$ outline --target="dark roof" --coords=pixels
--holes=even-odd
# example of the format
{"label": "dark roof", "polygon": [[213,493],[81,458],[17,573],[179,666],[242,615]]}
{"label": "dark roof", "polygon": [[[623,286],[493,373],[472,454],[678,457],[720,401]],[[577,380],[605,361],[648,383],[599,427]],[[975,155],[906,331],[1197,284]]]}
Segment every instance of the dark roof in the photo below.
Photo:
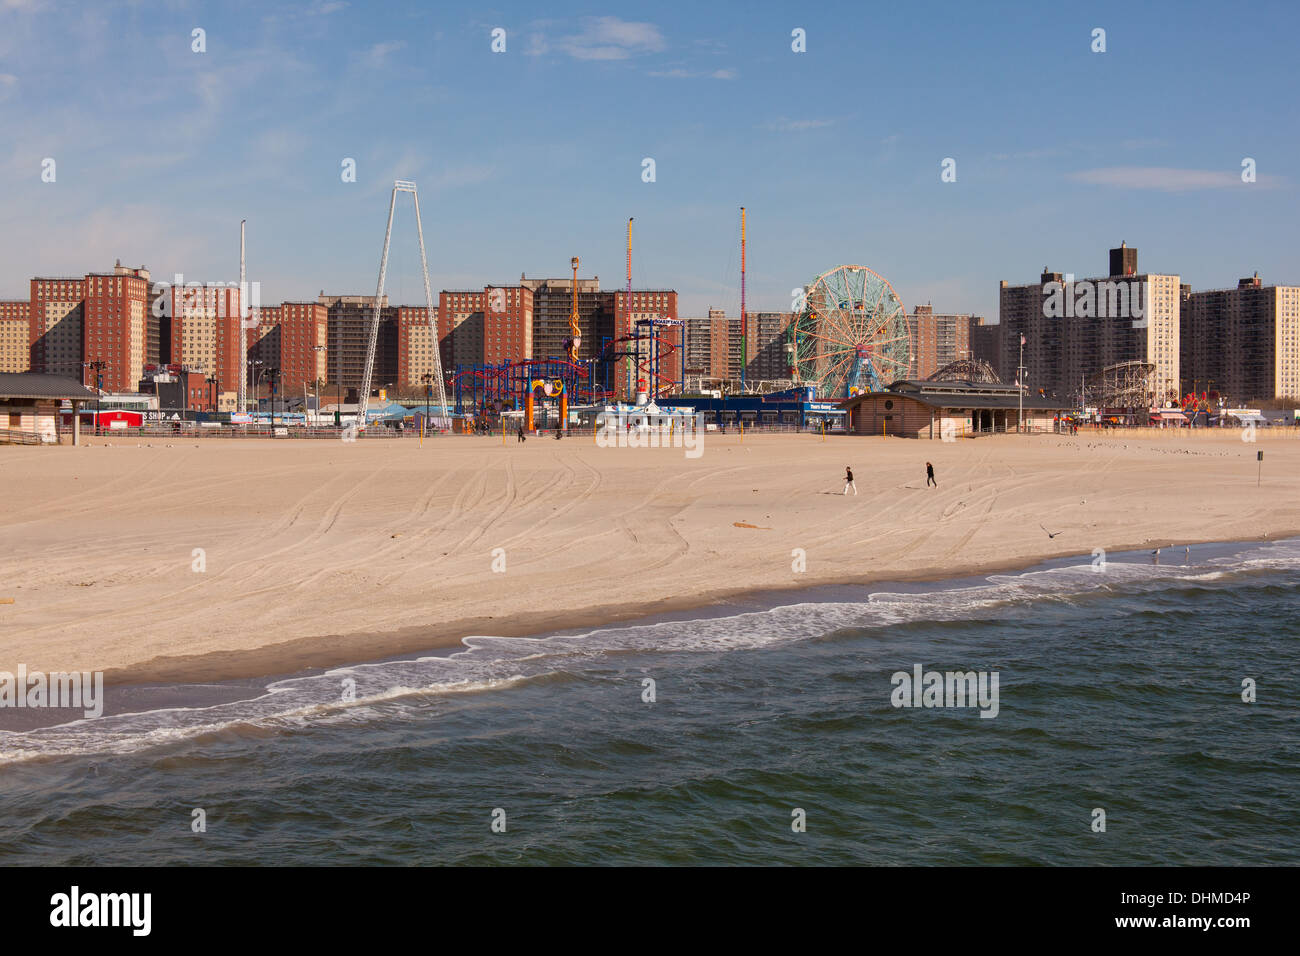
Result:
{"label": "dark roof", "polygon": [[74,380],[59,376],[40,373],[0,373],[0,398],[43,399],[93,399],[97,397],[97,393]]}
{"label": "dark roof", "polygon": [[[1010,409],[1021,407],[1021,398],[1016,394],[1013,385],[1009,394],[999,391],[988,392],[978,389],[955,391],[927,391],[923,393],[893,389],[863,394],[843,403],[849,405],[870,397],[907,398],[933,408]],[[1068,402],[1027,394],[1023,398],[1023,408],[1029,410],[1062,410],[1074,407]]]}
{"label": "dark roof", "polygon": [[912,394],[920,392],[929,393],[944,393],[1007,394],[1016,395],[1017,385],[998,382],[978,382],[960,379],[942,380],[922,379],[920,380],[897,380],[888,387],[889,391]]}

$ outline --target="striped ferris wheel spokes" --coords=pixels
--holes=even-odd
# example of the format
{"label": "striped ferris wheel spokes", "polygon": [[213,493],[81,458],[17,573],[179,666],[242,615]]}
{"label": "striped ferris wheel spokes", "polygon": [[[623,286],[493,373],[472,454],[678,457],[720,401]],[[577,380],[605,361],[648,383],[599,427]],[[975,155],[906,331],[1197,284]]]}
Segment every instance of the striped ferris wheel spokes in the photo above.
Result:
{"label": "striped ferris wheel spokes", "polygon": [[805,309],[794,321],[794,372],[801,383],[815,385],[820,398],[843,398],[860,391],[879,389],[907,376],[912,352],[904,307],[889,282],[869,268],[845,264],[822,274],[807,287]]}

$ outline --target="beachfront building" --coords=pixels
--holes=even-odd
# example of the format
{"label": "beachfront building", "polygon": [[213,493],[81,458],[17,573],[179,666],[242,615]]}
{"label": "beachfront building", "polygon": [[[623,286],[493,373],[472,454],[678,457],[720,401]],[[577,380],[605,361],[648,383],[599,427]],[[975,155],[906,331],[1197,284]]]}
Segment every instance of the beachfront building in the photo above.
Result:
{"label": "beachfront building", "polygon": [[966,381],[903,380],[894,383],[886,389],[856,396],[844,402],[849,418],[848,431],[861,435],[951,440],[988,433],[1026,431],[1054,431],[1058,417],[1068,412],[1068,407],[1058,400],[1027,394],[1023,396],[1015,385]]}
{"label": "beachfront building", "polygon": [[818,400],[812,386],[797,386],[760,394],[727,394],[720,391],[684,394],[673,399],[687,403],[703,416],[704,425],[731,428],[746,428],[783,426],[804,429],[818,429],[824,426],[828,431],[842,427],[846,415],[839,402]]}
{"label": "beachfront building", "polygon": [[1038,283],[1012,287],[1003,279],[999,291],[998,361],[988,359],[1005,382],[1018,380],[1021,335],[1024,335],[1024,382],[1033,394],[1069,403],[1080,391],[1082,383],[1112,365],[1136,361],[1154,365],[1153,381],[1158,400],[1179,396],[1180,372],[1180,284],[1178,274],[1137,274],[1137,250],[1124,244],[1110,252],[1109,277],[1077,280],[1073,275],[1043,270]]}
{"label": "beachfront building", "polygon": [[57,421],[60,407],[64,401],[70,401],[73,413],[73,444],[78,443],[80,432],[79,408],[91,405],[97,400],[98,394],[70,378],[41,373],[0,373],[0,443],[53,444],[58,442]]}
{"label": "beachfront building", "polygon": [[1181,368],[1183,393],[1217,391],[1235,401],[1249,402],[1277,398],[1300,398],[1300,286],[1263,286],[1257,272],[1251,277],[1241,279],[1235,289],[1185,292],[1181,308]]}

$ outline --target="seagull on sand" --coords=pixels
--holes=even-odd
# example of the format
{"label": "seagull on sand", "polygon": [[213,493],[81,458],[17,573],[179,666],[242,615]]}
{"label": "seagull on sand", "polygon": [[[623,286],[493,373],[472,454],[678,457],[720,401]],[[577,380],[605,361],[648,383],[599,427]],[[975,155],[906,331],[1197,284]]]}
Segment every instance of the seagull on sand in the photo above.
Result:
{"label": "seagull on sand", "polygon": [[1040,522],[1040,527],[1048,535],[1049,539],[1051,539],[1063,532],[1059,531],[1054,533],[1048,531]]}

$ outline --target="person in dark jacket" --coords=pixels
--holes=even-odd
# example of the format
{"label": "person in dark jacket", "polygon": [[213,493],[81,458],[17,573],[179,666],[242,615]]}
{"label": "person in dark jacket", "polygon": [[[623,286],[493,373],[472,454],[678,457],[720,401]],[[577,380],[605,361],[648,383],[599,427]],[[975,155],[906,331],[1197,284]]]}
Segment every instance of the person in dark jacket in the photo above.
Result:
{"label": "person in dark jacket", "polygon": [[926,463],[927,481],[927,487],[934,485],[937,489],[937,482],[934,476],[934,469],[932,463],[928,462]]}
{"label": "person in dark jacket", "polygon": [[843,494],[847,495],[851,487],[855,496],[858,494],[854,480],[854,477],[850,467],[846,465],[846,471],[844,491]]}

